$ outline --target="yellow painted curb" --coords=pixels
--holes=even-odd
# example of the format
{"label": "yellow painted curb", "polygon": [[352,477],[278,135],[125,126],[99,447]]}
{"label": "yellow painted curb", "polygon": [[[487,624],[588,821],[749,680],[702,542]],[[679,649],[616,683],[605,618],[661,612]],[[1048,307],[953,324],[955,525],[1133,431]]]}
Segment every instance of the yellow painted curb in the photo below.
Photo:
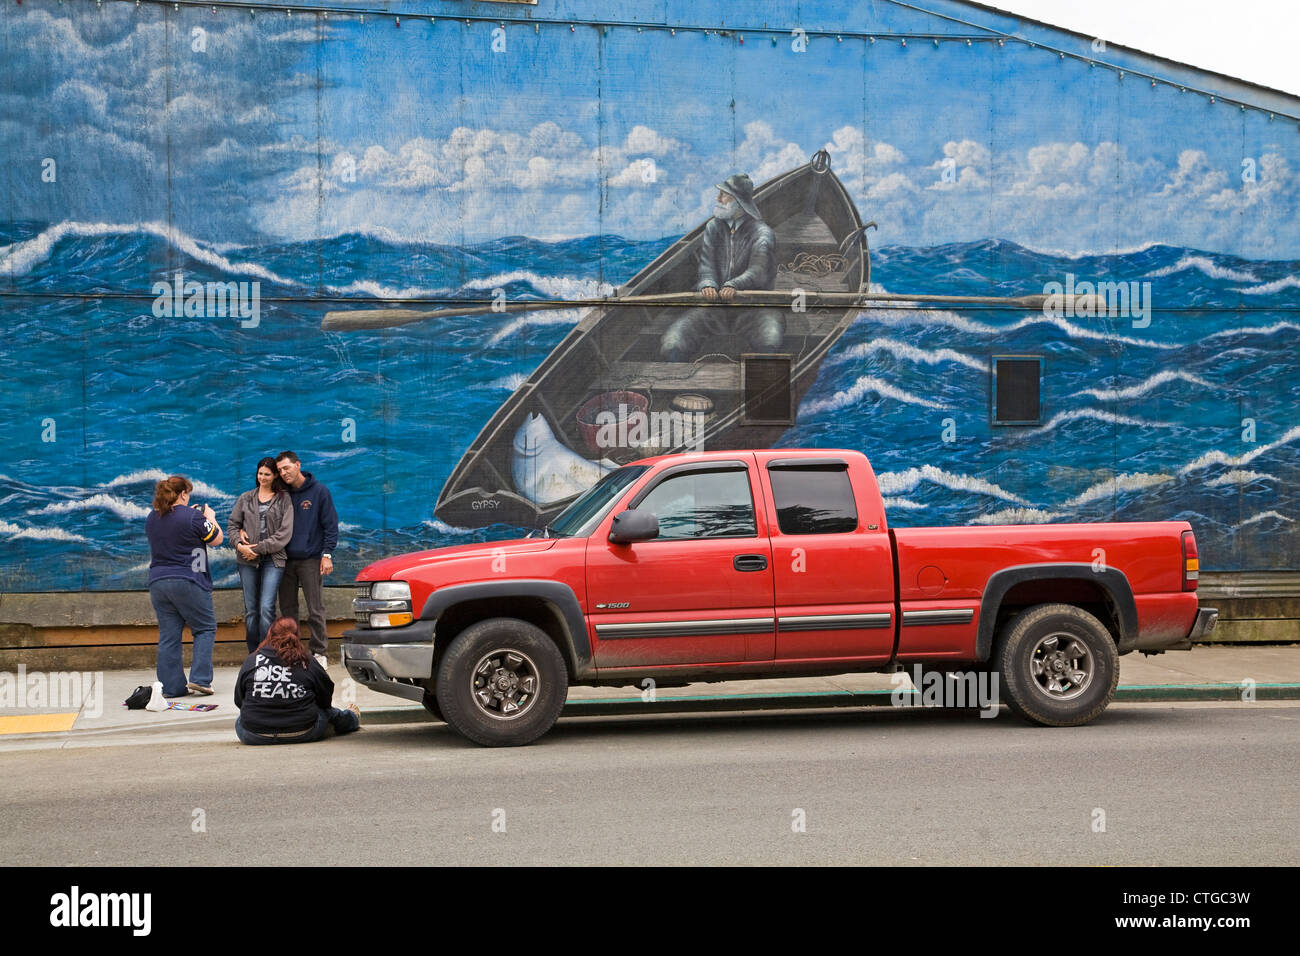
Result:
{"label": "yellow painted curb", "polygon": [[67,731],[72,729],[78,714],[74,713],[32,714],[0,717],[0,735]]}

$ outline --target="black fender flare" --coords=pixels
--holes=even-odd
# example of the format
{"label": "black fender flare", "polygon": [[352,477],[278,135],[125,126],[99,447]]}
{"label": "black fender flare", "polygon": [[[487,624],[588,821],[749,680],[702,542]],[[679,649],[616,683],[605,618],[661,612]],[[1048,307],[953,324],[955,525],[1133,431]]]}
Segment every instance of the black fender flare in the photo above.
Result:
{"label": "black fender flare", "polygon": [[584,615],[574,592],[569,586],[555,581],[540,579],[514,579],[456,585],[437,589],[430,595],[421,612],[421,619],[434,621],[447,610],[455,605],[470,601],[519,597],[535,597],[551,605],[559,612],[576,676],[582,676],[592,669],[592,653]]}
{"label": "black fender flare", "polygon": [[1135,638],[1138,631],[1138,621],[1136,605],[1131,586],[1125,574],[1121,570],[1111,567],[1096,568],[1090,563],[1024,564],[1000,570],[990,576],[982,596],[976,646],[976,656],[979,661],[987,661],[991,655],[997,617],[1004,597],[1015,586],[1029,581],[1052,579],[1074,579],[1087,580],[1097,584],[1107,593],[1117,610],[1121,645]]}

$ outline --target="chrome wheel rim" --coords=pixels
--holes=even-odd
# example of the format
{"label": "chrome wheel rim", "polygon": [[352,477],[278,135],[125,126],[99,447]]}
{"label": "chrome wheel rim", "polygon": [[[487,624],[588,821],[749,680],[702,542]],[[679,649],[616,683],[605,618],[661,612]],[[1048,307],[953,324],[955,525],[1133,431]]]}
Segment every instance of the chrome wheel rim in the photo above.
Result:
{"label": "chrome wheel rim", "polygon": [[1063,701],[1074,699],[1086,691],[1094,679],[1096,667],[1095,657],[1081,640],[1068,633],[1057,633],[1045,637],[1038,641],[1033,651],[1030,664],[1031,675],[1039,689],[1050,698]]}
{"label": "chrome wheel rim", "polygon": [[481,713],[496,720],[515,720],[528,712],[535,703],[541,684],[539,672],[533,660],[526,654],[516,649],[508,648],[494,651],[482,656],[470,675],[471,696]]}

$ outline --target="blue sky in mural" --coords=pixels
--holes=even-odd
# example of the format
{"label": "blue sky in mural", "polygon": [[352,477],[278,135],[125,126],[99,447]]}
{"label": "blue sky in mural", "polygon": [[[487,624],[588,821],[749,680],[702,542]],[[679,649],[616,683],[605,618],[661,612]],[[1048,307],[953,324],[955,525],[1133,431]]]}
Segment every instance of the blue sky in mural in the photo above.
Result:
{"label": "blue sky in mural", "polygon": [[[0,131],[10,157],[8,219],[118,224],[168,220],[203,242],[299,239],[353,232],[457,244],[517,233],[548,239],[606,233],[646,239],[681,234],[706,217],[716,181],[741,168],[760,182],[826,148],[865,216],[880,222],[880,244],[925,245],[1000,236],[1036,248],[1071,252],[1120,250],[1157,242],[1267,259],[1300,255],[1300,163],[1295,126],[1087,66],[1013,43],[1005,48],[810,39],[806,53],[793,52],[790,38],[705,36],[648,31],[510,27],[497,53],[490,24],[421,20],[395,30],[390,23],[179,13],[167,27],[158,8],[111,4],[95,17],[68,18],[63,8],[6,7],[8,85],[0,97]],[[56,189],[15,171],[51,155],[63,157]],[[194,50],[194,28],[204,30],[204,50]],[[1252,161],[1253,182],[1242,177],[1244,159]]]}

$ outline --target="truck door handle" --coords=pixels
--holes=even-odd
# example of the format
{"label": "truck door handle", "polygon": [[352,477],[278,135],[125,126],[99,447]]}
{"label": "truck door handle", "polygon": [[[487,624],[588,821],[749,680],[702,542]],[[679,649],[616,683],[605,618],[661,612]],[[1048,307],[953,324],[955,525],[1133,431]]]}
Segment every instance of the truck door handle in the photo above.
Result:
{"label": "truck door handle", "polygon": [[738,571],[744,572],[765,570],[768,565],[766,556],[758,554],[742,554],[734,557],[733,562],[733,567]]}

